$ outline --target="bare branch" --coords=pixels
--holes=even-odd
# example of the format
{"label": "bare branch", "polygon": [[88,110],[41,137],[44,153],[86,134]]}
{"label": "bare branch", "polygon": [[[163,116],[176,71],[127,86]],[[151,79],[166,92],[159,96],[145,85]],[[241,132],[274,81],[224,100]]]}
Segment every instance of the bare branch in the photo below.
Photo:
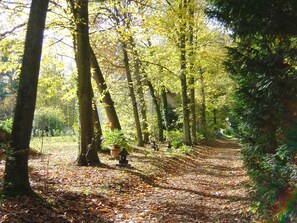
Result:
{"label": "bare branch", "polygon": [[0,40],[2,40],[8,35],[12,34],[17,30],[25,26],[26,24],[27,23],[23,23],[15,27],[10,30],[3,33],[0,33]]}

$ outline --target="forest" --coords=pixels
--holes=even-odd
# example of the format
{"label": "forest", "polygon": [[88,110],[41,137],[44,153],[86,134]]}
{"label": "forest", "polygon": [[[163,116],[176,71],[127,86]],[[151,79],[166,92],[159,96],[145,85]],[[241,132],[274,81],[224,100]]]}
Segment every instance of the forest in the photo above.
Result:
{"label": "forest", "polygon": [[0,222],[223,222],[292,223],[297,222],[297,26],[297,3],[293,0],[282,1],[248,0],[231,1],[223,0],[33,0],[0,0]]}

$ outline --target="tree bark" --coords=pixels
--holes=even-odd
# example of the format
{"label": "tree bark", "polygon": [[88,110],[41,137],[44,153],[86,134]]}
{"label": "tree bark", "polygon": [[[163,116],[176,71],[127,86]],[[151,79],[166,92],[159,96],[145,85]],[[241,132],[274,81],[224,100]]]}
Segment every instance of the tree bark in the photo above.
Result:
{"label": "tree bark", "polygon": [[197,144],[197,140],[196,119],[196,112],[195,93],[195,86],[194,67],[194,32],[193,28],[194,24],[194,8],[193,10],[194,5],[193,0],[189,0],[189,65],[190,77],[189,81],[190,89],[190,102],[191,122],[191,132],[192,142],[193,144]]}
{"label": "tree bark", "polygon": [[142,128],[143,138],[144,142],[148,143],[149,141],[149,136],[147,118],[147,114],[146,110],[147,108],[144,96],[142,84],[141,79],[140,69],[141,65],[140,59],[136,48],[135,42],[132,36],[130,39],[130,43],[132,47],[132,50],[134,54],[134,59],[135,65],[134,74],[136,82],[136,91],[139,101],[140,108],[140,112],[142,119]]}
{"label": "tree bark", "polygon": [[76,19],[77,31],[76,35],[77,45],[77,53],[76,58],[78,73],[78,97],[79,109],[80,131],[80,150],[79,155],[77,161],[79,166],[95,166],[100,164],[100,161],[97,152],[94,147],[94,130],[92,102],[93,95],[91,89],[92,87],[91,82],[90,59],[90,46],[89,42],[88,21],[88,0],[78,0],[76,10]]}
{"label": "tree bark", "polygon": [[102,148],[101,141],[102,133],[101,122],[100,124],[99,114],[97,109],[96,102],[97,101],[93,100],[93,115],[94,131],[94,147],[96,151],[100,151]]}
{"label": "tree bark", "polygon": [[207,125],[206,118],[206,103],[205,90],[205,86],[203,72],[204,71],[200,70],[200,79],[201,87],[200,92],[202,100],[201,105],[201,123],[203,130],[206,130],[206,123]]}
{"label": "tree bark", "polygon": [[121,126],[119,120],[116,110],[114,106],[114,103],[108,90],[104,77],[102,73],[98,62],[97,61],[96,56],[91,46],[90,45],[91,59],[91,65],[93,69],[93,77],[96,83],[100,93],[101,94],[103,95],[102,102],[108,119],[110,123],[110,127],[112,130],[117,129],[121,130]]}
{"label": "tree bark", "polygon": [[165,86],[162,86],[161,90],[161,94],[163,107],[163,111],[165,123],[165,128],[168,132],[170,130],[169,121],[168,107],[168,103],[166,93]]}
{"label": "tree bark", "polygon": [[183,123],[184,143],[187,145],[191,145],[190,127],[189,108],[187,90],[187,74],[186,67],[187,69],[186,63],[187,65],[186,52],[186,30],[187,24],[186,19],[184,13],[186,12],[187,6],[187,0],[183,0],[180,4],[181,21],[180,28],[180,77],[181,89],[182,101],[183,119]]}
{"label": "tree bark", "polygon": [[28,173],[28,160],[30,139],[36,102],[37,88],[40,64],[45,23],[49,0],[32,0],[27,31],[26,36],[24,53],[22,65],[16,106],[13,125],[12,129],[10,146],[7,150],[3,189],[3,194],[10,196],[11,195],[29,195],[34,193],[30,185]]}
{"label": "tree bark", "polygon": [[152,83],[148,80],[146,80],[147,85],[148,85],[153,102],[155,110],[157,115],[158,131],[158,140],[162,142],[164,141],[163,128],[163,123],[161,111],[160,107],[158,103],[157,97],[156,97],[154,89]]}
{"label": "tree bark", "polygon": [[148,143],[149,141],[149,137],[148,126],[146,108],[146,104],[144,96],[143,89],[140,76],[140,63],[139,58],[136,58],[135,63],[135,73],[136,85],[137,91],[136,91],[139,98],[140,112],[142,119],[142,126],[143,138],[144,142]]}
{"label": "tree bark", "polygon": [[122,47],[124,59],[123,59],[125,67],[126,74],[131,101],[132,103],[133,111],[135,122],[137,136],[138,146],[144,146],[144,142],[142,137],[142,133],[139,116],[138,109],[137,105],[136,98],[134,91],[133,83],[131,73],[130,67],[129,60],[126,43],[124,42],[122,42]]}

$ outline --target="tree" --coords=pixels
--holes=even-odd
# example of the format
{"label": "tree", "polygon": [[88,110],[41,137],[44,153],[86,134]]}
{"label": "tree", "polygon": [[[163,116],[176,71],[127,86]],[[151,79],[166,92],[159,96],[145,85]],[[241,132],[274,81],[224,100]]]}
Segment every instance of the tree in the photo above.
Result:
{"label": "tree", "polygon": [[32,0],[25,43],[25,46],[19,84],[16,109],[15,110],[10,146],[7,151],[3,189],[3,193],[6,195],[15,195],[32,194],[33,192],[30,185],[28,173],[28,160],[30,139],[34,114],[36,100],[37,86],[43,39],[43,33],[45,25],[46,14],[47,12],[49,0],[39,1],[41,0]]}
{"label": "tree", "polygon": [[76,6],[74,10],[75,15],[74,15],[76,26],[76,41],[77,47],[76,56],[76,60],[78,72],[78,97],[79,109],[80,131],[80,149],[79,156],[77,161],[79,165],[84,166],[94,166],[99,165],[100,161],[97,152],[94,147],[94,128],[93,117],[92,100],[93,94],[91,82],[91,69],[90,71],[91,59],[90,61],[91,56],[88,27],[88,0],[78,0]]}
{"label": "tree", "polygon": [[197,127],[196,118],[196,105],[195,90],[195,86],[194,65],[194,49],[195,51],[194,44],[194,2],[195,1],[189,0],[188,15],[189,13],[188,36],[188,40],[189,50],[188,54],[189,60],[189,72],[190,76],[189,80],[190,90],[190,102],[191,122],[191,139],[194,145],[197,143],[197,132],[196,125]]}
{"label": "tree", "polygon": [[187,78],[187,68],[186,47],[186,40],[187,24],[187,20],[185,16],[187,12],[188,8],[187,0],[181,0],[179,7],[180,11],[179,13],[180,17],[181,25],[180,23],[179,38],[180,62],[180,78],[181,88],[182,102],[183,120],[183,124],[184,142],[187,146],[192,144],[190,133],[190,116],[188,95]]}
{"label": "tree", "polygon": [[91,46],[90,45],[91,57],[91,65],[93,69],[93,77],[96,82],[98,88],[101,95],[102,94],[103,95],[102,99],[102,103],[109,121],[111,129],[117,129],[121,130],[121,126],[119,120],[116,110],[114,106],[114,103],[112,99],[106,83],[95,54]]}
{"label": "tree", "polygon": [[[238,3],[221,0],[212,0],[213,6],[209,8],[210,15],[215,16],[231,30],[236,44],[229,49],[229,58],[226,65],[238,86],[236,93],[236,106],[235,110],[240,126],[240,133],[243,143],[243,149],[244,161],[250,176],[254,183],[256,198],[259,202],[259,214],[268,218],[269,222],[280,221],[271,216],[271,211],[278,209],[279,200],[297,188],[290,185],[291,177],[296,177],[294,159],[297,153],[296,149],[297,141],[295,134],[297,127],[297,118],[294,114],[297,101],[297,82],[295,77],[297,56],[296,49],[296,5],[294,1],[281,2],[274,0],[269,2],[262,0],[254,2],[248,1],[241,1],[240,8]],[[282,218],[289,222],[297,217],[292,210],[284,214]]]}

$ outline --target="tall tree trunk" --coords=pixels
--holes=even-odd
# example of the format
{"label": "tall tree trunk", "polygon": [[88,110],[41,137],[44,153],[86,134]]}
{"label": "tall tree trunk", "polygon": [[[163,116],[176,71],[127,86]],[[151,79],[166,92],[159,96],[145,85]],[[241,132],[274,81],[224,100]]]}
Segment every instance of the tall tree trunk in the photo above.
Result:
{"label": "tall tree trunk", "polygon": [[147,121],[147,114],[146,110],[147,108],[144,96],[142,84],[141,79],[140,69],[141,65],[140,59],[138,53],[136,49],[136,45],[134,40],[132,36],[130,39],[130,43],[132,47],[132,50],[134,54],[135,67],[134,72],[135,70],[134,74],[136,82],[136,91],[139,101],[140,108],[140,112],[142,119],[142,127],[143,139],[145,143],[149,142],[148,122]]}
{"label": "tall tree trunk", "polygon": [[134,117],[136,129],[137,136],[138,146],[144,146],[144,142],[142,136],[142,132],[140,122],[137,105],[136,98],[134,91],[133,83],[131,73],[130,67],[129,60],[126,43],[124,42],[122,42],[122,47],[124,59],[123,59],[125,67],[126,74],[128,85],[130,96],[132,104]]}
{"label": "tall tree trunk", "polygon": [[215,128],[216,128],[217,122],[217,111],[214,107],[213,112],[213,123]]}
{"label": "tall tree trunk", "polygon": [[164,141],[163,128],[163,123],[161,111],[160,107],[158,103],[157,97],[156,97],[154,89],[152,83],[148,80],[146,80],[147,85],[148,85],[153,102],[155,110],[157,115],[158,131],[158,140],[162,142]]}
{"label": "tall tree trunk", "polygon": [[14,120],[12,129],[10,146],[7,150],[3,189],[3,194],[8,195],[21,195],[25,194],[29,195],[33,193],[30,185],[28,173],[28,160],[30,139],[35,108],[36,103],[37,87],[40,64],[45,23],[49,0],[32,0],[27,31],[26,36],[24,53],[19,83],[16,110],[15,108]]}
{"label": "tall tree trunk", "polygon": [[190,89],[190,101],[191,121],[191,130],[192,142],[193,144],[197,144],[196,115],[195,91],[195,86],[194,67],[194,33],[193,29],[194,23],[194,4],[193,0],[189,0],[189,27],[189,67],[190,77],[189,81]]}
{"label": "tall tree trunk", "polygon": [[201,87],[200,92],[202,101],[201,104],[201,123],[203,130],[206,130],[206,123],[207,125],[206,118],[206,102],[205,91],[205,87],[203,71],[201,69],[200,72],[200,79]]}
{"label": "tall tree trunk", "polygon": [[97,61],[96,56],[91,46],[90,45],[91,59],[91,65],[93,69],[93,78],[94,78],[100,93],[101,94],[103,95],[102,102],[104,106],[103,106],[105,110],[108,120],[109,120],[111,129],[117,129],[121,130],[121,126],[119,120],[116,110],[114,106],[114,103],[109,92],[98,62]]}
{"label": "tall tree trunk", "polygon": [[190,126],[189,108],[187,90],[187,73],[186,66],[187,62],[186,57],[186,32],[187,24],[186,19],[184,14],[186,13],[187,5],[187,0],[182,0],[180,4],[181,21],[180,28],[180,47],[180,79],[181,85],[182,101],[183,119],[183,123],[184,143],[187,145],[191,145]]}
{"label": "tall tree trunk", "polygon": [[96,151],[100,151],[102,149],[101,144],[102,130],[100,121],[99,116],[98,110],[97,109],[96,102],[97,101],[93,100],[93,115],[94,131],[94,147]]}
{"label": "tall tree trunk", "polygon": [[170,129],[169,117],[168,108],[168,103],[166,93],[165,86],[162,86],[161,91],[161,95],[163,108],[163,112],[165,125],[165,128],[168,132]]}
{"label": "tall tree trunk", "polygon": [[76,59],[78,71],[78,97],[79,107],[80,129],[80,150],[77,162],[78,162],[78,165],[85,166],[95,166],[100,164],[99,158],[97,152],[94,147],[94,130],[92,102],[93,95],[91,89],[92,87],[91,82],[90,59],[90,46],[89,42],[88,21],[88,0],[78,0],[76,10],[76,18],[77,29],[76,33],[77,37],[77,52]]}
{"label": "tall tree trunk", "polygon": [[149,137],[148,126],[146,108],[147,108],[144,96],[143,89],[141,81],[140,72],[140,63],[139,58],[136,58],[135,63],[135,73],[136,85],[137,91],[136,91],[139,98],[140,112],[142,119],[142,126],[143,138],[144,142],[148,143],[149,141]]}

